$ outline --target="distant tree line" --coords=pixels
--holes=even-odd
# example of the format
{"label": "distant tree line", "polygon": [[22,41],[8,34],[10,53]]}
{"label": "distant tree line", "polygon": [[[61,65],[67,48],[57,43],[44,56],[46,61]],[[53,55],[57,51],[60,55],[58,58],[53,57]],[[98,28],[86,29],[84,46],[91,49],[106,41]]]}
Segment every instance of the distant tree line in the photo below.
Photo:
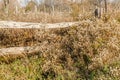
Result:
{"label": "distant tree line", "polygon": [[[15,0],[2,0],[3,2],[3,7],[4,9],[2,10],[6,11],[4,12],[8,14],[10,10],[14,9],[12,10],[15,10],[10,12],[13,12],[18,13],[19,11],[19,10],[26,13],[29,12],[43,12],[48,13],[52,14],[50,13],[54,14],[54,12],[65,12],[72,13],[72,15],[76,17],[79,16],[80,13],[84,15],[87,12],[91,12],[96,11],[94,12],[96,17],[96,14],[100,19],[101,17],[103,12],[106,13],[108,12],[108,0],[45,0],[40,3],[42,4],[36,4],[38,3],[33,0],[29,1],[26,6],[22,7],[18,6],[18,4],[11,7],[11,5],[15,4],[15,2],[14,4]],[[118,6],[119,8],[120,4],[119,5],[120,1],[120,0],[114,0],[116,1],[110,4],[114,4]],[[37,1],[40,2],[40,0]],[[26,1],[28,0],[24,0]]]}

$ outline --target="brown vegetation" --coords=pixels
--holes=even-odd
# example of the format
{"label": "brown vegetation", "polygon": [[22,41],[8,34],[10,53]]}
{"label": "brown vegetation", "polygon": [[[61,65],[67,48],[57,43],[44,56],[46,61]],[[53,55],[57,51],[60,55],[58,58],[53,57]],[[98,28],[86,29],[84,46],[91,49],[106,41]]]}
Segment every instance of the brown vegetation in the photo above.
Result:
{"label": "brown vegetation", "polygon": [[[100,75],[99,75],[95,75],[94,72],[97,74],[97,70],[103,69],[104,70],[105,65],[109,65],[114,63],[114,61],[119,62],[120,58],[120,32],[120,26],[119,22],[114,22],[112,21],[105,23],[104,22],[99,20],[94,22],[88,21],[84,21],[78,26],[74,26],[70,28],[56,29],[38,29],[31,29],[33,30],[27,29],[6,29],[0,30],[1,35],[3,38],[3,42],[2,40],[1,46],[12,47],[13,45],[18,46],[23,46],[37,44],[35,45],[40,46],[40,51],[36,53],[38,54],[41,59],[42,57],[42,64],[40,65],[42,72],[41,71],[41,76],[46,79],[57,79],[59,75],[63,76],[64,79],[73,79],[77,80],[77,78],[84,79],[90,79],[91,77],[95,79],[99,79],[100,78],[104,79],[108,78]],[[118,79],[120,75],[119,75],[117,71],[116,73],[109,72],[110,75],[114,76]],[[23,44],[26,43],[26,45],[20,45]],[[16,42],[19,41],[19,43]],[[9,63],[9,62],[10,61],[6,62]],[[94,77],[91,76],[94,75]],[[30,38],[30,43],[29,41]]]}
{"label": "brown vegetation", "polygon": [[[7,7],[9,8],[7,9],[1,6],[0,11],[0,19],[3,20],[11,20],[15,21],[32,22],[39,22],[48,23],[46,22],[51,23],[61,22],[72,21],[76,21],[80,20],[78,21],[89,19],[93,20],[94,16],[94,11],[97,5],[99,9],[100,7],[101,12],[99,13],[101,13],[101,17],[103,17],[105,21],[106,20],[107,20],[111,18],[113,19],[114,18],[116,20],[120,20],[117,18],[119,14],[120,14],[119,5],[116,4],[118,3],[109,3],[107,2],[106,4],[106,0],[105,1],[105,3],[101,3],[101,6],[99,2],[92,0],[88,1],[84,1],[77,3],[70,2],[66,0],[67,1],[61,1],[63,0],[59,1],[53,0],[53,2],[51,2],[52,0],[47,1],[47,0],[43,3],[39,5],[38,5],[34,2],[33,1],[29,2],[27,6],[25,7],[20,8],[17,2],[16,1],[17,5],[17,6],[12,4],[10,0],[10,2]],[[6,14],[6,10],[8,10],[7,12]],[[117,16],[116,18],[113,16]],[[3,5],[2,2],[1,5]]]}
{"label": "brown vegetation", "polygon": [[61,0],[62,5],[56,1],[55,4],[53,4],[45,3],[36,7],[35,8],[36,4],[32,2],[30,3],[25,7],[21,8],[17,11],[14,10],[7,13],[5,12],[4,8],[0,8],[0,19],[3,20],[10,20],[28,22],[33,22],[52,23],[72,21],[80,21],[81,23],[77,26],[73,26],[64,28],[44,29],[10,29],[8,28],[0,29],[0,48],[7,48],[8,49],[12,47],[12,51],[16,46],[18,50],[18,47],[22,47],[33,46],[37,47],[37,52],[32,52],[32,54],[23,53],[23,55],[19,55],[19,56],[14,55],[0,56],[0,78],[3,80],[12,80],[10,79],[19,80],[55,80],[100,80],[98,79],[107,80],[119,80],[120,78],[120,72],[119,74],[120,68],[120,12],[119,8],[115,8],[116,6],[112,3],[108,3],[108,4],[105,2],[106,5],[102,5],[101,9],[108,8],[106,9],[106,13],[101,14],[101,19],[95,18],[94,15],[95,4],[99,5],[98,3],[93,0],[91,0],[79,3],[72,3],[68,1],[65,1],[65,3]]}

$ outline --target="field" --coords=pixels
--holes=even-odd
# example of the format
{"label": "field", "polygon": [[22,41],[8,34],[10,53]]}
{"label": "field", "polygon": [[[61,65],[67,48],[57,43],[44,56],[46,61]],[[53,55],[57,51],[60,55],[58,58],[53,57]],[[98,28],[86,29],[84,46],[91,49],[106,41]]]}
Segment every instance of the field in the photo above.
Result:
{"label": "field", "polygon": [[10,29],[8,28],[0,29],[0,48],[20,47],[35,46],[39,46],[39,51],[29,54],[24,53],[20,55],[8,55],[0,56],[0,80],[119,80],[120,78],[120,26],[120,22],[117,20],[110,20],[106,22],[102,20],[96,19],[95,21],[85,20],[81,21],[80,25],[63,28],[47,29]]}
{"label": "field", "polygon": [[120,80],[120,0],[0,0],[0,80]]}

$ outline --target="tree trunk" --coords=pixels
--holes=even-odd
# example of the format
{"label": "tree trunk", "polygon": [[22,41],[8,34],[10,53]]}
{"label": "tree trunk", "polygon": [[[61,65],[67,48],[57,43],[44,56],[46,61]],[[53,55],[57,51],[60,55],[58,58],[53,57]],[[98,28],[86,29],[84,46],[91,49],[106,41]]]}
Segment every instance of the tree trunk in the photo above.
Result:
{"label": "tree trunk", "polygon": [[102,12],[101,13],[102,2],[103,1],[99,0],[99,18],[101,18]]}
{"label": "tree trunk", "polygon": [[104,0],[105,6],[105,13],[107,13],[107,0]]}
{"label": "tree trunk", "polygon": [[9,0],[4,0],[4,1],[5,13],[8,14],[9,10],[8,12],[9,8]]}

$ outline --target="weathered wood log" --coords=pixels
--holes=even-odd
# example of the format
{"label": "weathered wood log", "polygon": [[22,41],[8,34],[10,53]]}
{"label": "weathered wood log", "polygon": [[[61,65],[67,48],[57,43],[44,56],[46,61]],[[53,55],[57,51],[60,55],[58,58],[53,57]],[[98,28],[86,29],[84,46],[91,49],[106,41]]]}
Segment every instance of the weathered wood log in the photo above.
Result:
{"label": "weathered wood log", "polygon": [[31,46],[33,47],[27,46],[29,47],[15,47],[5,48],[1,48],[0,51],[0,56],[14,55],[20,55],[25,54],[23,55],[30,54],[31,54],[39,51],[40,49],[40,47],[38,46]]}
{"label": "weathered wood log", "polygon": [[[79,22],[65,22],[52,24],[48,23],[49,24],[35,23],[21,22],[6,21],[0,21],[0,28],[4,28],[2,29],[7,28],[27,28],[25,29],[31,28],[35,28],[40,29],[41,28],[45,29],[56,28],[62,28],[69,27],[73,26],[78,25]],[[17,47],[3,48],[0,49],[0,56],[13,55],[17,55],[28,54],[37,52],[41,50],[40,47],[41,46],[31,46],[33,47],[27,46],[29,47]]]}
{"label": "weathered wood log", "polygon": [[56,23],[52,24],[48,23],[47,24],[43,23],[32,23],[24,22],[20,22],[6,21],[0,21],[0,28],[63,28],[73,26],[79,23],[80,22],[68,22]]}

